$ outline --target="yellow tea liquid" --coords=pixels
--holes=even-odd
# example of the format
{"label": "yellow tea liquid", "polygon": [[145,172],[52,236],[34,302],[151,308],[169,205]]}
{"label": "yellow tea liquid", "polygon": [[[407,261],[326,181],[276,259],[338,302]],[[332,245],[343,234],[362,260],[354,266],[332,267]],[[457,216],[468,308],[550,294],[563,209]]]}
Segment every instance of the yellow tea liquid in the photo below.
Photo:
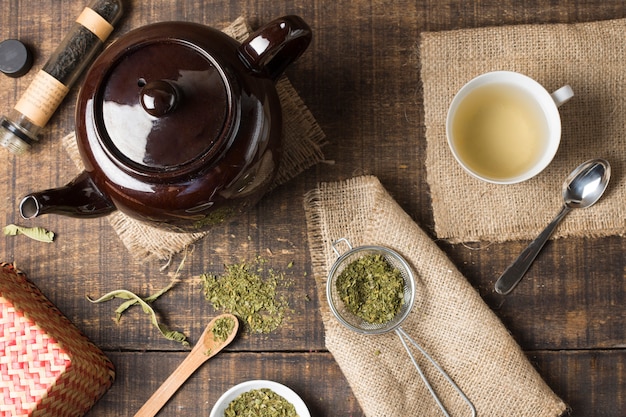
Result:
{"label": "yellow tea liquid", "polygon": [[452,126],[454,143],[458,156],[472,170],[482,176],[494,179],[504,180],[519,176],[535,164],[541,157],[547,145],[548,137],[548,123],[538,104],[525,91],[509,85],[493,84],[476,88],[465,97],[459,105]]}

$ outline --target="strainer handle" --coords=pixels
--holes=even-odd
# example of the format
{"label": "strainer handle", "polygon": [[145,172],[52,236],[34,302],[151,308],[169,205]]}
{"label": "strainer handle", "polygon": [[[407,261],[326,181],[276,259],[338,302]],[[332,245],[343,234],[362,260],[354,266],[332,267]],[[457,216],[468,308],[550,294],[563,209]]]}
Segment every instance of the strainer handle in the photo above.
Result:
{"label": "strainer handle", "polygon": [[350,250],[354,249],[350,241],[346,238],[339,238],[332,243],[332,248],[335,253],[339,258],[341,255],[338,248],[337,249],[338,244],[343,242],[344,243],[348,246],[349,250]]}
{"label": "strainer handle", "polygon": [[399,337],[412,362],[426,386],[428,390],[443,413],[447,417],[451,417],[431,385],[410,350],[405,340],[408,340],[412,345],[416,347],[421,354],[427,359],[458,393],[463,400],[470,408],[472,417],[476,417],[476,410],[473,404],[461,389],[434,359],[416,342],[403,330],[398,327],[395,330]]}

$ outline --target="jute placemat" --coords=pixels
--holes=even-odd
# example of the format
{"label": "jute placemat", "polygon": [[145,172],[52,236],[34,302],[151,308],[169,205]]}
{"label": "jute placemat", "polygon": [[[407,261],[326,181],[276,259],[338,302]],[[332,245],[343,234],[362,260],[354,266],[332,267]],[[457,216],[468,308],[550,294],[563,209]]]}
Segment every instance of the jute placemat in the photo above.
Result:
{"label": "jute placemat", "polygon": [[[286,77],[282,77],[276,85],[283,111],[283,158],[276,178],[271,188],[278,186],[293,178],[306,169],[324,160],[324,156],[321,149],[325,143],[325,136],[315,119]],[[210,232],[195,233],[182,233],[166,232],[136,220],[120,212],[115,212],[108,216],[108,220],[128,250],[139,260],[160,259],[166,259],[184,249]],[[240,17],[222,31],[239,41],[245,40],[250,33],[250,29],[245,18]],[[66,150],[79,169],[84,169],[73,132],[63,138],[62,142]]]}
{"label": "jute placemat", "polygon": [[[422,34],[420,46],[421,77],[423,86],[427,148],[426,159],[427,181],[431,190],[436,236],[454,242],[487,240],[494,241],[534,238],[557,213],[561,205],[561,185],[567,175],[583,161],[599,157],[607,159],[612,164],[613,174],[610,187],[603,200],[591,208],[572,212],[555,232],[555,237],[623,235],[626,231],[626,179],[624,175],[626,152],[626,73],[623,66],[626,61],[626,19],[590,23],[507,26]],[[522,184],[510,185],[491,185],[472,178],[461,169],[447,148],[445,123],[448,106],[456,93],[467,81],[480,74],[494,70],[510,70],[523,73],[535,79],[551,92],[566,84],[572,85],[575,97],[560,108],[563,127],[561,147],[551,165],[537,177]]]}
{"label": "jute placemat", "polygon": [[[309,246],[325,330],[327,347],[337,361],[367,416],[435,416],[441,413],[412,365],[398,338],[393,332],[377,336],[362,335],[351,331],[339,324],[330,311],[325,294],[327,274],[337,258],[331,246],[337,238],[348,238],[354,247],[365,245],[381,245],[397,251],[411,264],[416,274],[416,303],[402,326],[448,373],[466,394],[476,408],[478,416],[544,417],[562,415],[567,406],[550,390],[505,328],[450,260],[390,196],[375,177],[365,176],[334,183],[323,183],[306,195],[304,204],[307,220]],[[453,416],[469,416],[469,408],[416,351],[416,358]]]}

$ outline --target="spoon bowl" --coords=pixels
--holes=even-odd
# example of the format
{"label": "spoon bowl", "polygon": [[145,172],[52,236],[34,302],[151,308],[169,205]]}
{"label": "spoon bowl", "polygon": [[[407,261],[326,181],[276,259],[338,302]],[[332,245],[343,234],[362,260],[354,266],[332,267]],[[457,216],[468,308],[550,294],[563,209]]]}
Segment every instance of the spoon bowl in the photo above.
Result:
{"label": "spoon bowl", "polygon": [[610,178],[611,170],[609,163],[605,160],[601,159],[594,159],[586,162],[577,167],[566,179],[563,185],[562,193],[564,204],[571,208],[586,208],[596,203],[603,194],[607,187]]}
{"label": "spoon bowl", "polygon": [[578,166],[565,180],[562,189],[563,205],[559,213],[541,233],[519,256],[503,273],[495,283],[496,292],[503,295],[509,294],[521,280],[545,244],[565,215],[575,208],[586,208],[596,203],[603,194],[608,185],[611,173],[610,164],[605,159],[593,159],[585,162]]}
{"label": "spoon bowl", "polygon": [[[203,332],[198,342],[186,358],[178,367],[157,390],[135,415],[135,417],[154,417],[184,382],[205,362],[218,353],[233,341],[238,331],[239,323],[237,318],[231,314],[222,314],[211,320]],[[215,325],[225,319],[232,320],[233,325],[226,337],[213,332]]]}

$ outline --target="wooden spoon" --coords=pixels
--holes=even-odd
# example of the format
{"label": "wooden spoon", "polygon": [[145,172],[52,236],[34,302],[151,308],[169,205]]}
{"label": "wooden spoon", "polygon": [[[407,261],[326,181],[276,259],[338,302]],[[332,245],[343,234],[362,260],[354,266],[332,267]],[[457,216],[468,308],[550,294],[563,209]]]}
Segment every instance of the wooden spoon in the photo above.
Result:
{"label": "wooden spoon", "polygon": [[[232,342],[237,333],[239,325],[238,319],[233,314],[223,314],[214,318],[206,327],[199,340],[190,353],[178,367],[154,393],[135,415],[135,417],[154,417],[159,411],[168,401],[178,389],[203,363],[215,355]],[[215,340],[212,330],[217,320],[230,317],[234,322],[234,326],[231,332],[225,340]]]}

